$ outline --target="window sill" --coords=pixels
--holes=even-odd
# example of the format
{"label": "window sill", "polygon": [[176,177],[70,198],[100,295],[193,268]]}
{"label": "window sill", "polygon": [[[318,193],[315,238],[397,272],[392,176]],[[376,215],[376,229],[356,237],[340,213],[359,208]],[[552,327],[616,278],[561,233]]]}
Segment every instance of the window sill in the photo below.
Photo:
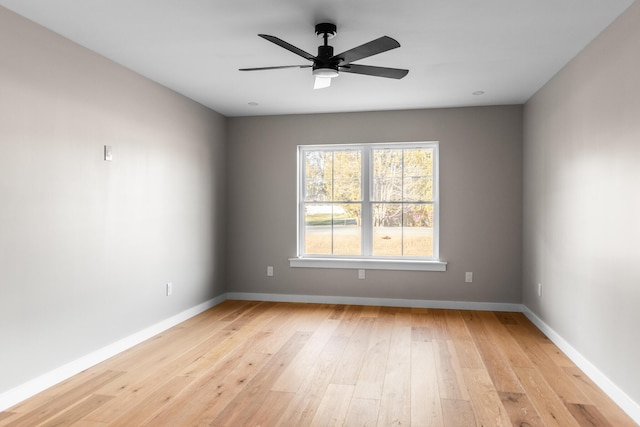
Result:
{"label": "window sill", "polygon": [[290,258],[290,267],[313,268],[327,268],[383,270],[398,270],[421,271],[446,271],[447,262],[439,261],[403,260],[379,259],[356,259],[334,258]]}

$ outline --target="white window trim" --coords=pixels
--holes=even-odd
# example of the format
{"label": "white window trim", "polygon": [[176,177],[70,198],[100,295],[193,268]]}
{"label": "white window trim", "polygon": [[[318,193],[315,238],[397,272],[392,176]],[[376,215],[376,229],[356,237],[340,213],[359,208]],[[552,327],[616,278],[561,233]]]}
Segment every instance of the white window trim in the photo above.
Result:
{"label": "white window trim", "polygon": [[435,260],[398,259],[368,258],[324,258],[298,257],[289,259],[290,267],[315,268],[352,269],[396,270],[425,271],[446,271],[447,262]]}
{"label": "white window trim", "polygon": [[[447,262],[439,260],[439,226],[440,222],[439,209],[439,143],[435,141],[422,141],[410,143],[383,143],[304,145],[298,146],[297,160],[298,164],[297,213],[297,244],[298,256],[289,259],[290,267],[313,268],[358,269],[429,271],[446,271]],[[434,256],[427,258],[401,257],[379,257],[367,256],[359,257],[337,256],[303,255],[301,234],[304,229],[304,219],[300,213],[304,197],[303,193],[304,173],[301,163],[301,154],[302,150],[323,148],[328,149],[374,147],[412,148],[419,144],[427,144],[433,146],[436,153],[434,164],[434,210],[437,218],[434,228]],[[369,177],[370,170],[365,169],[363,179],[366,186],[370,186]],[[363,204],[367,202],[363,196]],[[362,152],[368,153],[369,149]]]}

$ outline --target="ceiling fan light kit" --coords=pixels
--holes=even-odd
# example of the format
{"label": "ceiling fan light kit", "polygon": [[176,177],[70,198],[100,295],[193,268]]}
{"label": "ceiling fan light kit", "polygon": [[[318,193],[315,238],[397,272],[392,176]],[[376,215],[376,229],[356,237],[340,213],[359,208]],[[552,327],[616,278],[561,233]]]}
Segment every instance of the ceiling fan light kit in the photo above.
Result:
{"label": "ceiling fan light kit", "polygon": [[249,71],[268,70],[288,68],[312,68],[312,75],[316,78],[314,89],[330,87],[331,80],[343,72],[389,78],[400,79],[407,75],[408,70],[404,69],[390,68],[355,64],[351,63],[401,46],[399,43],[390,37],[384,36],[359,46],[336,55],[333,54],[333,47],[328,44],[328,40],[336,36],[337,29],[335,24],[327,23],[320,23],[315,26],[316,36],[323,38],[323,44],[318,47],[318,55],[314,56],[274,36],[259,33],[259,36],[313,63],[310,65],[278,66],[240,69],[240,71]]}

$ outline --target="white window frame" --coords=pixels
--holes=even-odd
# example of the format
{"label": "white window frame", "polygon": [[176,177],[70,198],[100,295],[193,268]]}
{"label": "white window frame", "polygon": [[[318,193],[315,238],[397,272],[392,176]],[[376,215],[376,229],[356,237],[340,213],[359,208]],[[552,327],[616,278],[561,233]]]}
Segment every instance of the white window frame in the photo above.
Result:
{"label": "white window frame", "polygon": [[[439,143],[435,141],[419,141],[421,142],[341,144],[307,145],[299,145],[297,153],[298,164],[297,193],[297,256],[289,259],[291,267],[326,268],[371,269],[429,271],[446,271],[446,262],[439,259],[439,227],[440,223],[439,204]],[[381,148],[401,149],[414,148],[426,148],[433,149],[434,154],[433,167],[433,208],[434,216],[433,239],[433,257],[380,257],[371,255],[370,251],[372,247],[371,238],[373,232],[370,215],[364,214],[371,211],[370,206],[377,201],[369,200],[373,185],[371,179],[373,164],[370,160],[372,150]],[[305,181],[303,155],[304,151],[313,151],[322,150],[333,151],[351,149],[362,150],[362,213],[363,255],[359,256],[329,255],[306,255],[303,250],[305,225],[304,210],[304,185]]]}

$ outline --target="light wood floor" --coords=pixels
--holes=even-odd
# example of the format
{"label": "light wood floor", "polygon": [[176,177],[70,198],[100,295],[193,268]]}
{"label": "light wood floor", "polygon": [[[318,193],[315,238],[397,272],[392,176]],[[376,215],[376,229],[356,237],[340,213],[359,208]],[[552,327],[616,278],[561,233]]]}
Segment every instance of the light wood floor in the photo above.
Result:
{"label": "light wood floor", "polygon": [[636,425],[520,313],[510,313],[282,303],[227,301],[0,414],[0,426],[231,426],[487,426],[632,426]]}

